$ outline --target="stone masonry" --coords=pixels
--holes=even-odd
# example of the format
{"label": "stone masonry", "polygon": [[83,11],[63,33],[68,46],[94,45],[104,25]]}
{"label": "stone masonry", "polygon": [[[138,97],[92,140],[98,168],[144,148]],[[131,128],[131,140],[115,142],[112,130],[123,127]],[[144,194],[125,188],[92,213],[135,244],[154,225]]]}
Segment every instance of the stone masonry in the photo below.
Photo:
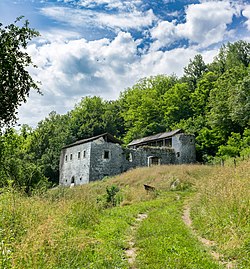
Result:
{"label": "stone masonry", "polygon": [[193,163],[196,161],[195,152],[195,140],[193,135],[187,135],[181,132],[181,130],[177,130],[173,132],[160,134],[148,137],[141,140],[134,140],[125,149],[121,146],[122,142],[107,133],[87,139],[81,140],[66,146],[61,150],[60,165],[60,177],[59,184],[67,186],[85,184],[95,180],[100,180],[107,176],[111,176],[119,174],[133,168],[147,166],[165,164],[178,164]]}

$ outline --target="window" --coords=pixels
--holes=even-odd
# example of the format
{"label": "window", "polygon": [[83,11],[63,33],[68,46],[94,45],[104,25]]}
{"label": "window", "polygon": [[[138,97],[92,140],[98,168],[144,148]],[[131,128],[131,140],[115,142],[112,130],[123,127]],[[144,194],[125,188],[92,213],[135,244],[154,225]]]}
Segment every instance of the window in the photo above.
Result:
{"label": "window", "polygon": [[165,139],[165,146],[168,147],[172,147],[172,138],[168,138],[170,139]]}
{"label": "window", "polygon": [[110,152],[108,151],[104,151],[104,159],[109,159],[110,158],[109,154],[110,156]]}
{"label": "window", "polygon": [[82,181],[82,177],[80,177],[80,181]]}
{"label": "window", "polygon": [[67,154],[65,157],[65,162],[67,162]]}
{"label": "window", "polygon": [[84,150],[83,153],[83,158],[86,158],[86,150]]}
{"label": "window", "polygon": [[78,159],[80,159],[81,154],[82,153],[78,152]]}
{"label": "window", "polygon": [[177,152],[176,155],[178,157],[180,157],[180,152]]}
{"label": "window", "polygon": [[73,158],[73,155],[71,153],[70,155],[70,160],[74,159]]}

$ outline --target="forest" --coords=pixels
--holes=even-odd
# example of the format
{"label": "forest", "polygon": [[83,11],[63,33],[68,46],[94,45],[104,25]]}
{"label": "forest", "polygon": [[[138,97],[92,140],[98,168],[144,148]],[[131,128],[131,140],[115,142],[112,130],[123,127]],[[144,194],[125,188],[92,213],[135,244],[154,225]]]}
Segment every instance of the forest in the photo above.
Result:
{"label": "forest", "polygon": [[107,132],[124,141],[124,147],[133,139],[180,128],[187,133],[194,134],[196,138],[197,162],[202,163],[214,163],[233,157],[249,158],[250,152],[250,43],[243,41],[223,45],[212,63],[206,64],[201,55],[196,55],[184,69],[183,77],[178,77],[174,74],[170,75],[165,74],[143,78],[133,86],[122,91],[118,99],[113,101],[105,100],[98,96],[84,97],[75,105],[74,109],[63,115],[53,111],[34,128],[27,125],[22,125],[19,130],[12,128],[2,128],[0,138],[0,188],[10,184],[30,194],[39,189],[45,189],[58,184],[59,172],[59,159],[61,148],[65,145],[74,141]]}

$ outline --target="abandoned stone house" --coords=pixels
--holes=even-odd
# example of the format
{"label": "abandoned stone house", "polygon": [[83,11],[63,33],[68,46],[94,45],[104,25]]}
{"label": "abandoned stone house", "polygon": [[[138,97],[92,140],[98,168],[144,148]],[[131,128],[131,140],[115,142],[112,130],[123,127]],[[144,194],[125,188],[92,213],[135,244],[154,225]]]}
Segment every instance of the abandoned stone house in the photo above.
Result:
{"label": "abandoned stone house", "polygon": [[194,136],[185,134],[179,129],[171,132],[161,133],[135,140],[128,144],[127,148],[122,148],[122,142],[108,133],[81,140],[66,146],[62,149],[60,159],[60,177],[59,184],[67,186],[85,184],[95,180],[99,180],[107,176],[112,176],[126,171],[133,168],[147,166],[165,164],[179,164],[194,163],[196,159],[195,146],[195,140]]}

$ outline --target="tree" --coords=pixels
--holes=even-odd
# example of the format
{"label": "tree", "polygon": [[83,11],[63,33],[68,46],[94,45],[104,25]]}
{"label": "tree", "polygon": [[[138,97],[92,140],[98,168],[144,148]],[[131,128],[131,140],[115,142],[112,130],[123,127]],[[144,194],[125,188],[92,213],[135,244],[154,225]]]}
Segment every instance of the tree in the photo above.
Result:
{"label": "tree", "polygon": [[[54,183],[58,183],[59,177],[59,160],[62,147],[72,142],[73,140],[69,130],[70,119],[69,115],[60,115],[53,111],[45,119],[39,122],[37,127],[31,134],[28,141],[27,146],[27,151],[33,163],[37,164],[41,169],[43,173],[48,179]],[[26,128],[21,130],[24,137],[26,135]]]}
{"label": "tree", "polygon": [[19,134],[13,129],[9,128],[4,135],[0,136],[0,188],[8,185],[9,180],[14,188],[25,191],[27,194],[31,194],[32,190],[38,187],[43,187],[47,188],[49,185],[47,179],[43,174],[40,167],[31,160],[31,156],[28,154],[26,145],[30,139],[31,133],[24,126],[23,131],[25,128],[25,135]]}
{"label": "tree", "polygon": [[207,67],[201,55],[199,54],[195,56],[193,60],[190,60],[190,61],[187,67],[184,68],[184,78],[183,76],[184,82],[188,82],[188,83],[193,90],[196,87],[197,83],[206,71],[207,73]]}
{"label": "tree", "polygon": [[208,69],[216,73],[217,74],[222,74],[228,70],[229,69],[234,68],[237,66],[241,66],[248,67],[250,63],[250,43],[241,40],[234,43],[230,43],[230,42],[225,45],[222,45],[219,52],[218,56],[216,56],[214,60],[208,67]]}
{"label": "tree", "polygon": [[139,138],[150,135],[160,132],[164,132],[167,127],[164,120],[163,97],[166,92],[176,83],[177,78],[173,76],[167,77],[169,76],[158,75],[160,76],[151,77],[142,79],[131,88],[129,88],[121,94],[120,98],[122,109],[122,115],[127,133],[124,139],[125,143],[131,142],[132,139]]}
{"label": "tree", "polygon": [[177,83],[170,89],[164,94],[163,106],[164,114],[165,121],[169,129],[171,127],[183,119],[187,119],[192,116],[192,109],[190,104],[191,100],[191,94],[190,89],[187,83]]}
{"label": "tree", "polygon": [[40,93],[37,83],[32,78],[26,68],[30,66],[36,67],[32,62],[31,58],[25,50],[27,47],[29,41],[33,38],[39,36],[40,33],[29,27],[29,22],[26,20],[21,28],[16,24],[24,18],[19,16],[14,23],[4,27],[0,22],[0,105],[0,127],[13,124],[16,120],[17,109],[23,101],[25,103],[31,88],[35,89]]}

